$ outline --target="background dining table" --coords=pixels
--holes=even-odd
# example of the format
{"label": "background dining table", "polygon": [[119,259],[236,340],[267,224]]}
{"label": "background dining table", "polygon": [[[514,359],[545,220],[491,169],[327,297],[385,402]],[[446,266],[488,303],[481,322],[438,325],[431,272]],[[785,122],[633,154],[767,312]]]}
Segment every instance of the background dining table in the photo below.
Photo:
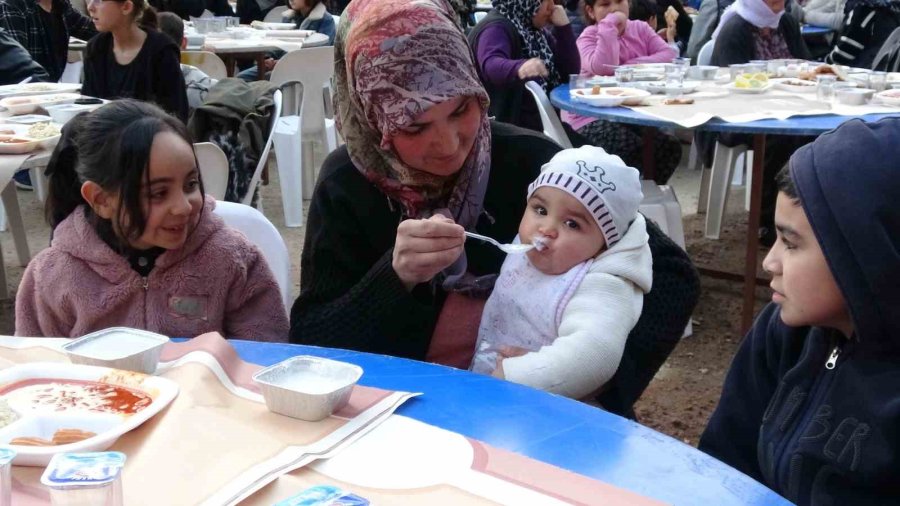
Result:
{"label": "background dining table", "polygon": [[[768,285],[768,280],[757,277],[759,250],[758,230],[760,222],[766,135],[800,136],[816,136],[833,129],[846,121],[856,118],[869,122],[898,114],[886,113],[855,116],[828,114],[795,116],[784,119],[766,119],[744,122],[728,122],[715,118],[695,127],[695,131],[702,131],[752,135],[753,160],[750,192],[751,196],[746,238],[745,265],[743,275],[700,266],[701,273],[715,277],[743,282],[742,332],[747,332],[753,321],[756,285]],[[568,83],[551,90],[550,99],[553,106],[563,110],[608,121],[645,127],[644,155],[645,165],[652,165],[652,152],[645,148],[652,145],[652,132],[660,128],[680,128],[676,124],[629,107],[595,107],[571,100]],[[739,95],[734,100],[750,101],[754,95]],[[696,105],[703,104],[697,100]]]}
{"label": "background dining table", "polygon": [[401,358],[319,347],[230,340],[243,360],[267,366],[297,355],[311,355],[353,363],[365,369],[359,384],[381,388],[424,393],[400,406],[396,413],[432,425],[598,480],[671,504],[710,506],[786,505],[791,504],[754,480],[688,445],[631,421],[586,404],[487,376]]}

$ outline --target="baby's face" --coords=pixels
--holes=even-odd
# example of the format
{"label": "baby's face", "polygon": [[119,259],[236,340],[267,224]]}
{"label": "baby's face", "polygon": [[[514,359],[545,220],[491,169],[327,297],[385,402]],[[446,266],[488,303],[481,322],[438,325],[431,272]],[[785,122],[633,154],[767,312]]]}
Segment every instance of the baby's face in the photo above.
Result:
{"label": "baby's face", "polygon": [[536,238],[539,247],[527,252],[528,259],[541,272],[550,275],[562,274],[578,264],[599,254],[606,246],[605,238],[593,218],[579,200],[562,190],[545,186],[537,189],[528,200],[526,211],[520,223],[518,232],[522,243],[535,243]]}

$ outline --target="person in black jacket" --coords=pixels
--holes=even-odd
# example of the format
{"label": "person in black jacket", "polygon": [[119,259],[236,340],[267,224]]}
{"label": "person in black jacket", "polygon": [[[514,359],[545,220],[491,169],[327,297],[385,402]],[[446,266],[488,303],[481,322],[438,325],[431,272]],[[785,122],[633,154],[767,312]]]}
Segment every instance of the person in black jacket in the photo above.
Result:
{"label": "person in black jacket", "polygon": [[43,67],[32,59],[29,53],[4,29],[0,27],[0,85],[16,84],[30,77],[33,82],[45,82],[50,81],[49,75]]}
{"label": "person in black jacket", "polygon": [[861,68],[868,68],[872,67],[874,59],[884,43],[895,29],[900,28],[900,0],[848,0],[844,8],[845,16],[841,32],[832,50],[826,57],[825,62],[834,63]]}
{"label": "person in black jacket", "polygon": [[50,76],[50,80],[55,82],[60,79],[66,66],[69,40],[70,36],[80,38],[86,41],[98,33],[90,19],[74,9],[68,0],[0,0],[0,28],[4,28],[14,38],[30,53],[32,58],[46,70]]}
{"label": "person in black jacket", "polygon": [[101,33],[89,42],[85,52],[83,94],[103,99],[132,98],[155,103],[171,114],[186,122],[189,111],[184,78],[180,66],[180,48],[166,35],[157,31],[157,21],[155,11],[145,0],[129,0],[125,2],[109,0],[101,2],[91,2],[88,7],[98,29]]}
{"label": "person in black jacket", "polygon": [[900,157],[900,119],[890,118],[873,123],[851,120],[796,152],[780,176],[776,221],[779,239],[762,264],[772,275],[773,303],[764,308],[740,348],[727,375],[721,399],[700,441],[700,449],[756,479],[798,505],[900,505],[900,371],[900,233],[900,208],[896,204],[900,186],[892,162]]}
{"label": "person in black jacket", "polygon": [[150,5],[160,12],[171,12],[179,16],[184,20],[188,20],[192,17],[201,17],[206,9],[216,16],[235,16],[235,12],[227,0],[149,0]]}
{"label": "person in black jacket", "polygon": [[785,0],[738,0],[723,13],[719,26],[713,34],[714,44],[711,64],[726,67],[732,64],[746,63],[752,60],[765,60],[783,58],[809,59],[810,55],[801,34],[799,24],[795,18],[785,14]]}

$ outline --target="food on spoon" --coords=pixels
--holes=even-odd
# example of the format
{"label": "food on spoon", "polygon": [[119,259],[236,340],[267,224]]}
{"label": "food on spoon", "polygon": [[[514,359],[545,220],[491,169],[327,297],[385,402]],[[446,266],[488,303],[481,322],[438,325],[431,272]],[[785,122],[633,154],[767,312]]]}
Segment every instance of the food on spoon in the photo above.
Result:
{"label": "food on spoon", "polygon": [[42,139],[54,137],[60,134],[60,129],[48,122],[43,122],[39,123],[35,123],[28,129],[27,136],[34,139]]}

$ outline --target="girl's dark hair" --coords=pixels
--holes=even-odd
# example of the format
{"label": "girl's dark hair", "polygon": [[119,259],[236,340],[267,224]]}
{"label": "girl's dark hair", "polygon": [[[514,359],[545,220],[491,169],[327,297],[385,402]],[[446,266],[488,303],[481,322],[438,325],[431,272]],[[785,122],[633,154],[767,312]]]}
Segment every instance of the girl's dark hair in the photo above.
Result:
{"label": "girl's dark hair", "polygon": [[629,0],[630,6],[629,15],[629,19],[639,21],[648,21],[652,18],[656,18],[658,9],[656,2],[653,0]]}
{"label": "girl's dark hair", "polygon": [[799,197],[793,180],[790,173],[790,163],[788,163],[780,170],[776,176],[776,184],[778,191],[786,194],[790,199],[796,203],[799,203]]}
{"label": "girl's dark hair", "polygon": [[[45,206],[45,217],[53,229],[81,205],[86,204],[80,192],[84,182],[92,181],[104,190],[118,194],[118,214],[110,221],[101,219],[88,207],[88,216],[102,237],[115,237],[122,249],[142,234],[146,225],[143,203],[145,192],[149,191],[149,164],[151,148],[156,134],[164,132],[173,132],[191,146],[192,140],[184,124],[155,105],[131,99],[124,99],[109,103],[90,113],[83,113],[73,119],[63,128],[61,138],[52,155],[46,171],[49,178],[48,194]],[[200,179],[200,192],[204,194],[202,179]]]}

